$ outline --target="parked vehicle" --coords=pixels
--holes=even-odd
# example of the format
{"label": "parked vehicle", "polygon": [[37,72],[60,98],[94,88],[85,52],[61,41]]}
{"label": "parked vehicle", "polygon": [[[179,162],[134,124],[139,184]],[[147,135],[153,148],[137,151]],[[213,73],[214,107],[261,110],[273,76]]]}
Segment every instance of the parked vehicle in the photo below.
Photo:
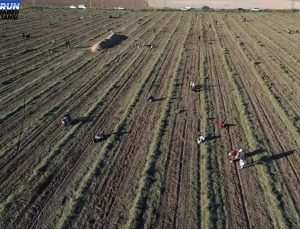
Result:
{"label": "parked vehicle", "polygon": [[85,4],[79,4],[78,7],[78,9],[86,9],[87,7],[86,8]]}
{"label": "parked vehicle", "polygon": [[256,11],[257,12],[262,10],[259,8],[252,8],[251,11]]}

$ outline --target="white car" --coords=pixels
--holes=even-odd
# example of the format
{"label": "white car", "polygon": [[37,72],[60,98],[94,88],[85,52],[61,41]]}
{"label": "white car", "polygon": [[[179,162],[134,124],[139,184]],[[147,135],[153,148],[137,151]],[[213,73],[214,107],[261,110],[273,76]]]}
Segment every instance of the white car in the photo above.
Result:
{"label": "white car", "polygon": [[70,5],[71,10],[72,9],[76,9],[77,7],[74,5]]}
{"label": "white car", "polygon": [[86,6],[84,4],[80,4],[79,6],[78,4],[78,9],[86,9]]}
{"label": "white car", "polygon": [[251,11],[260,11],[262,9],[258,8],[252,8]]}
{"label": "white car", "polygon": [[186,7],[181,8],[182,11],[188,11],[194,9],[194,8],[188,6]]}

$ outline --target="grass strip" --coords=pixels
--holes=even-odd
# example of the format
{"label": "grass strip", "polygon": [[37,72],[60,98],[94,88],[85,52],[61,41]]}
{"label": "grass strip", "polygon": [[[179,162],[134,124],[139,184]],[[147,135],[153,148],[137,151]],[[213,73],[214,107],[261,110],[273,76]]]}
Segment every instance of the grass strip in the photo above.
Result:
{"label": "grass strip", "polygon": [[[157,124],[154,131],[153,139],[151,143],[149,151],[147,155],[146,164],[143,171],[142,176],[139,182],[138,187],[135,198],[129,212],[129,218],[125,227],[126,228],[139,228],[144,227],[145,220],[147,217],[147,212],[152,212],[157,205],[157,201],[159,200],[158,193],[161,188],[161,180],[162,176],[160,176],[156,169],[156,163],[158,162],[160,153],[159,146],[162,143],[161,140],[167,126],[168,118],[170,111],[172,103],[172,98],[176,91],[176,84],[178,80],[179,75],[178,73],[179,71],[185,44],[188,36],[188,32],[187,31],[185,37],[180,49],[180,53],[174,69],[173,74],[171,79],[171,83],[168,89],[168,93],[164,108]],[[190,25],[185,28],[189,29]],[[155,202],[153,198],[157,199]]]}

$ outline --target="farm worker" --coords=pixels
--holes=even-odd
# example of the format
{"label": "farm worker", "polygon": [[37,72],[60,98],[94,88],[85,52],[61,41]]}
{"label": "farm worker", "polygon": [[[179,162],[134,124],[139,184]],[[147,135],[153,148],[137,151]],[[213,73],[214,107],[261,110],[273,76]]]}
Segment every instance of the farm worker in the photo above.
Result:
{"label": "farm worker", "polygon": [[238,152],[238,156],[239,160],[240,168],[243,168],[246,163],[246,158],[245,153],[241,148]]}
{"label": "farm worker", "polygon": [[241,149],[237,150],[234,150],[229,153],[229,155],[232,159],[229,161],[232,162],[236,160],[239,160],[240,168],[243,168],[246,163],[246,157],[244,151]]}
{"label": "farm worker", "polygon": [[151,94],[148,98],[148,101],[152,103],[153,101],[154,103],[154,98]]}
{"label": "farm worker", "polygon": [[206,137],[202,135],[200,135],[197,139],[197,143],[200,144],[206,140]]}
{"label": "farm worker", "polygon": [[232,150],[231,153],[230,151],[228,155],[231,157],[230,162],[232,162],[237,159],[238,154],[238,150],[234,149],[236,150]]}
{"label": "farm worker", "polygon": [[98,142],[103,140],[107,137],[105,133],[103,131],[99,133],[100,134],[95,135],[94,140],[94,142]]}
{"label": "farm worker", "polygon": [[225,123],[222,121],[218,122],[217,121],[217,126],[220,128],[224,128],[225,127]]}
{"label": "farm worker", "polygon": [[68,39],[65,43],[65,47],[68,48],[70,47],[70,41]]}
{"label": "farm worker", "polygon": [[66,114],[65,115],[63,119],[62,124],[67,125],[69,125],[71,122],[71,118],[69,114],[68,113]]}
{"label": "farm worker", "polygon": [[191,90],[194,91],[195,87],[195,83],[192,81],[190,81],[190,84],[189,82]]}

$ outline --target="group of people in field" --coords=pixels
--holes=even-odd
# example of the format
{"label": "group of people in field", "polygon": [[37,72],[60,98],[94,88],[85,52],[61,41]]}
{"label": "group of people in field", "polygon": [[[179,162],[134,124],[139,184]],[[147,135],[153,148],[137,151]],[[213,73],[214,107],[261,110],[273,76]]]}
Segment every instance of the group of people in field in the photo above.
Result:
{"label": "group of people in field", "polygon": [[[229,162],[230,161],[232,163],[239,160],[240,168],[243,168],[246,164],[246,157],[245,152],[241,149],[235,149],[231,151],[228,154],[230,158]],[[208,137],[204,135],[200,135],[196,140],[198,144],[200,144],[210,139]],[[224,121],[218,121],[216,124],[216,126],[220,129],[226,128],[230,126],[231,125],[226,125]],[[192,81],[190,81],[189,85],[192,91],[195,92],[195,83]]]}
{"label": "group of people in field", "polygon": [[21,35],[22,39],[29,39],[31,35],[29,33],[21,32]]}
{"label": "group of people in field", "polygon": [[[241,149],[234,149],[228,153],[228,155],[230,158],[230,163],[232,163],[236,161],[239,161],[240,168],[243,169],[246,164],[246,156],[245,152]],[[198,144],[200,144],[208,140],[208,137],[204,135],[200,135],[196,140]],[[224,122],[222,120],[221,122],[217,122],[217,126],[220,128],[224,128],[226,126]]]}
{"label": "group of people in field", "polygon": [[[228,153],[230,160],[228,160],[232,163],[239,160],[240,168],[243,168],[246,164],[246,157],[245,152],[241,149],[235,149]],[[210,138],[204,135],[200,135],[196,140],[198,144],[200,144],[210,139]],[[230,125],[224,123],[226,122],[222,121],[218,121],[216,124],[216,126],[220,129],[226,128],[230,126]],[[189,81],[189,86],[192,91],[192,92],[196,92],[196,85],[193,81]],[[217,22],[216,23],[217,25]]]}
{"label": "group of people in field", "polygon": [[[65,126],[69,126],[73,124],[74,122],[74,120],[69,113],[66,113],[63,118],[62,120],[62,124]],[[100,142],[107,139],[109,135],[104,133],[104,131],[100,131],[102,132],[96,134],[93,139],[93,142],[98,143],[96,142]]]}
{"label": "group of people in field", "polygon": [[[243,168],[246,164],[246,157],[245,152],[241,149],[234,149],[228,153],[230,160],[228,160],[232,163],[236,161],[239,161],[240,168]],[[102,130],[101,132],[96,134],[94,137],[93,141],[96,143],[107,139],[109,135],[105,134]],[[73,121],[74,121],[68,112],[63,116],[62,123],[65,127],[66,126],[72,125]],[[212,138],[202,135],[200,135],[196,140],[198,144],[201,144]],[[221,129],[229,127],[230,125],[224,123],[226,122],[223,121],[218,121],[216,124],[217,127]],[[156,100],[153,95],[149,95],[147,99],[149,103],[152,103],[156,101]],[[193,81],[189,81],[189,86],[194,93],[195,91],[195,84]]]}

